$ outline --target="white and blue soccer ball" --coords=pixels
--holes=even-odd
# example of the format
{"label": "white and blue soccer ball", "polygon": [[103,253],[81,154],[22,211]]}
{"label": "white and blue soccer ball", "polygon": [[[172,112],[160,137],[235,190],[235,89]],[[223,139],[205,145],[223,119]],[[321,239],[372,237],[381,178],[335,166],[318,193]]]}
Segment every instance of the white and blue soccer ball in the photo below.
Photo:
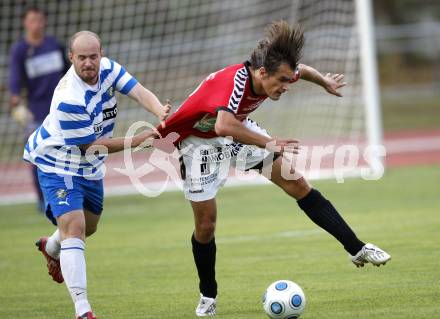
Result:
{"label": "white and blue soccer ball", "polygon": [[265,311],[270,318],[277,319],[298,319],[304,311],[306,303],[306,299],[302,288],[297,284],[288,280],[280,280],[271,284],[266,290],[263,296],[263,306]]}

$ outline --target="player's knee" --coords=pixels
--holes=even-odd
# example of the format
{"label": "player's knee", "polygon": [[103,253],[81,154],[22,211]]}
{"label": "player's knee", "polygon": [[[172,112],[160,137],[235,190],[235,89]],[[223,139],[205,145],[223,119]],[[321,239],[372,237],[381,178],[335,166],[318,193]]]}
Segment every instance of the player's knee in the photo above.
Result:
{"label": "player's knee", "polygon": [[197,227],[196,231],[199,236],[206,240],[207,239],[209,239],[213,237],[215,232],[215,222],[209,221],[205,221],[198,224]]}
{"label": "player's knee", "polygon": [[67,215],[63,218],[64,215],[56,221],[58,221],[58,226],[60,230],[62,239],[63,238],[77,238],[84,239],[84,237],[86,229],[84,221],[80,218],[70,218]]}
{"label": "player's knee", "polygon": [[290,180],[285,182],[283,186],[284,191],[288,194],[296,199],[298,199],[302,198],[308,194],[311,188],[311,187],[305,178],[301,178],[297,180]]}
{"label": "player's knee", "polygon": [[84,240],[85,238],[85,229],[81,227],[69,227],[68,229],[64,230],[61,231],[61,236],[63,239],[70,238],[78,238]]}

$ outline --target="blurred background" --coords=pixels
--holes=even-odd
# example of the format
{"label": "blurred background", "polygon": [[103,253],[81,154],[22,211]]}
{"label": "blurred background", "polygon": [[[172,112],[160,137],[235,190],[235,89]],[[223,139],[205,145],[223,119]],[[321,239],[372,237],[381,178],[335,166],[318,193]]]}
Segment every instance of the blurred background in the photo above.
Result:
{"label": "blurred background", "polygon": [[375,33],[379,70],[380,86],[382,99],[383,125],[385,132],[421,129],[440,129],[440,25],[440,5],[439,1],[388,0],[384,1],[374,0]]}
{"label": "blurred background", "polygon": [[[22,15],[26,7],[36,5],[47,13],[47,34],[54,36],[66,46],[69,37],[78,30],[90,29],[101,36],[106,55],[122,64],[142,83],[158,95],[163,102],[169,97],[176,108],[207,75],[227,65],[244,61],[263,32],[264,27],[273,20],[285,19],[291,23],[301,23],[305,29],[307,39],[303,62],[311,65],[323,72],[345,73],[349,86],[344,89],[344,99],[331,99],[319,89],[306,84],[295,86],[292,93],[273,108],[271,103],[257,112],[256,118],[274,134],[286,134],[305,140],[310,138],[323,144],[339,141],[358,144],[366,141],[365,111],[360,74],[360,49],[354,0],[319,1],[315,0],[280,0],[274,1],[252,0],[148,0],[43,1],[1,0],[0,5],[0,175],[0,203],[32,201],[34,197],[28,167],[20,160],[26,133],[22,126],[10,117],[8,85],[11,47],[23,34]],[[382,126],[385,145],[388,151],[387,165],[403,165],[440,162],[440,2],[432,0],[374,0],[373,4],[374,36],[377,54]],[[127,99],[123,98],[119,100],[119,114],[115,135],[122,135],[133,121],[143,119],[155,123],[152,118]]]}

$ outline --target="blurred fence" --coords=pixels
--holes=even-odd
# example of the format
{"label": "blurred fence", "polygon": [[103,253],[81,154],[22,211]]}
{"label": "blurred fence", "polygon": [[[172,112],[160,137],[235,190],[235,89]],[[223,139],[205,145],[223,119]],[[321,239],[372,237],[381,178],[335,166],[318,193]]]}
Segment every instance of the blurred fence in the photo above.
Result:
{"label": "blurred fence", "polygon": [[440,21],[424,21],[423,22],[399,25],[377,25],[375,29],[376,36],[382,87],[382,97],[385,99],[397,99],[413,97],[436,97],[440,96]]}

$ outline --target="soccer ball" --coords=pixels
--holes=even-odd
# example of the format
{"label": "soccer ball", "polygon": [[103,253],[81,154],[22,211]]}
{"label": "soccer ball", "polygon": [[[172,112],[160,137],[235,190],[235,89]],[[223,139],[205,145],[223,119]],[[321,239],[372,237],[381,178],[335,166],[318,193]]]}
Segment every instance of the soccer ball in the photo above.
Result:
{"label": "soccer ball", "polygon": [[288,280],[280,280],[271,284],[266,290],[263,296],[263,306],[266,313],[270,318],[277,319],[298,319],[304,311],[306,300],[304,293],[300,286],[293,282]]}

